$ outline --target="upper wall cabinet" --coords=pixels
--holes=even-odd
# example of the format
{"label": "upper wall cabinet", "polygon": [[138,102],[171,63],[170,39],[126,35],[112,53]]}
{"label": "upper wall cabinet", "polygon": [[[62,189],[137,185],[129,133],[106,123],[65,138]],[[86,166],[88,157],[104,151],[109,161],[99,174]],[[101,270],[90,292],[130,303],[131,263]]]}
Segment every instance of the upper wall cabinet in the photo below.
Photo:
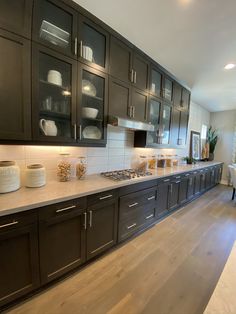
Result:
{"label": "upper wall cabinet", "polygon": [[34,40],[39,42],[58,51],[71,57],[77,58],[78,45],[77,32],[77,23],[78,15],[76,11],[61,2],[54,0],[36,0],[34,6],[34,15],[33,32],[33,36]]}
{"label": "upper wall cabinet", "polygon": [[79,51],[80,61],[85,63],[99,70],[107,72],[108,71],[109,41],[109,34],[104,30],[94,23],[88,19],[80,15],[79,18]]}
{"label": "upper wall cabinet", "polygon": [[169,101],[172,102],[173,98],[173,82],[168,76],[164,76],[163,80],[163,84],[162,95],[164,99]]}
{"label": "upper wall cabinet", "polygon": [[27,38],[31,38],[31,28],[32,6],[32,0],[1,0],[0,3],[0,28],[2,28],[9,31],[25,37]]}
{"label": "upper wall cabinet", "polygon": [[147,91],[149,82],[149,61],[137,50],[135,50],[128,46],[118,39],[114,37],[111,37],[110,52],[110,74],[114,77],[124,82],[131,83],[137,88]]}
{"label": "upper wall cabinet", "polygon": [[154,96],[161,97],[162,95],[162,89],[163,81],[162,83],[163,77],[163,73],[156,67],[152,66],[151,68],[150,75],[150,81],[149,92]]}
{"label": "upper wall cabinet", "polygon": [[188,111],[189,109],[190,99],[190,95],[191,95],[189,91],[181,86],[177,83],[174,83],[174,107],[181,111]]}
{"label": "upper wall cabinet", "polygon": [[40,45],[34,44],[33,47],[33,133],[34,139],[46,142],[65,142],[76,143],[76,99],[77,77],[77,65],[76,61],[57,53],[52,50]]}
{"label": "upper wall cabinet", "polygon": [[0,110],[0,140],[29,140],[31,137],[31,75],[30,71],[31,63],[31,45],[30,41],[19,36],[0,29]]}

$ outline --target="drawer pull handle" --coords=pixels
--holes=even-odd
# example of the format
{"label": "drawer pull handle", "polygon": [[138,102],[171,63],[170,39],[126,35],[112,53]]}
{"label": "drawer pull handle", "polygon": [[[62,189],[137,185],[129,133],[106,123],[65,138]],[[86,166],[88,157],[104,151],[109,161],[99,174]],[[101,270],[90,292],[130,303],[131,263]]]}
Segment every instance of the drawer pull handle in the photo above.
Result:
{"label": "drawer pull handle", "polygon": [[113,195],[111,194],[103,197],[98,198],[101,200],[102,200],[113,197]]}
{"label": "drawer pull handle", "polygon": [[84,228],[86,231],[87,227],[87,214],[88,213],[84,212]]}
{"label": "drawer pull handle", "polygon": [[129,205],[129,208],[133,207],[138,205],[138,203],[136,202],[134,203]]}
{"label": "drawer pull handle", "polygon": [[191,174],[185,174],[185,177],[187,177]]}
{"label": "drawer pull handle", "polygon": [[179,179],[182,177],[178,176],[174,178]]}
{"label": "drawer pull handle", "polygon": [[91,211],[90,209],[89,214],[90,214],[89,219],[89,223],[90,229],[92,227],[93,213],[92,209]]}
{"label": "drawer pull handle", "polygon": [[56,210],[56,213],[58,213],[62,212],[76,208],[76,206],[75,205],[71,205],[73,206],[69,206],[61,209]]}
{"label": "drawer pull handle", "polygon": [[129,226],[127,226],[127,229],[130,229],[136,226],[138,224],[135,223]]}
{"label": "drawer pull handle", "polygon": [[165,179],[164,182],[169,182],[171,180],[169,179]]}
{"label": "drawer pull handle", "polygon": [[152,196],[148,198],[148,202],[149,201],[153,199],[155,199],[155,196]]}
{"label": "drawer pull handle", "polygon": [[2,225],[0,225],[0,228],[4,228],[7,227],[18,224],[18,221],[13,221],[13,222]]}
{"label": "drawer pull handle", "polygon": [[178,184],[182,182],[181,181],[177,181],[174,183]]}
{"label": "drawer pull handle", "polygon": [[148,216],[145,218],[147,220],[154,217],[154,214],[152,214]]}

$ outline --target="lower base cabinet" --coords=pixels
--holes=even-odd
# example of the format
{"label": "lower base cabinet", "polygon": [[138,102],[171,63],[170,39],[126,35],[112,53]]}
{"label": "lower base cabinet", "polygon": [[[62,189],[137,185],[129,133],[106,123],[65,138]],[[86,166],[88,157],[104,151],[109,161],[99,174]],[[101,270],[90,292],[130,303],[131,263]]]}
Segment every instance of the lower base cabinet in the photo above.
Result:
{"label": "lower base cabinet", "polygon": [[38,241],[37,214],[33,213],[25,214],[21,213],[21,214],[6,216],[0,218],[0,307],[34,290],[39,286]]}
{"label": "lower base cabinet", "polygon": [[86,236],[87,252],[86,256],[88,260],[92,258],[106,250],[115,245],[117,241],[117,230],[118,208],[118,203],[116,199],[105,201],[89,206],[87,212],[88,218],[88,222]]}
{"label": "lower base cabinet", "polygon": [[161,179],[140,183],[114,190],[55,204],[41,208],[16,214],[0,217],[0,309],[20,297],[24,296],[51,281],[58,278],[120,242],[142,231],[181,206],[185,202],[195,198],[220,182],[222,173],[222,165],[198,170],[177,176],[172,176]]}

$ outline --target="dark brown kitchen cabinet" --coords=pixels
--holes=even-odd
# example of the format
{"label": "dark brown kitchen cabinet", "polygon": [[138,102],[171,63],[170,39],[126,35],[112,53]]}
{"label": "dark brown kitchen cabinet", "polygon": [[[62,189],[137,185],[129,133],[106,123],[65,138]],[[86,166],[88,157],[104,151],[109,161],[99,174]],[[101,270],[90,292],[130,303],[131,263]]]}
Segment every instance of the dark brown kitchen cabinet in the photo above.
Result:
{"label": "dark brown kitchen cabinet", "polygon": [[172,181],[171,182],[169,188],[169,210],[175,210],[179,205],[180,186],[181,181],[180,179],[176,179]]}
{"label": "dark brown kitchen cabinet", "polygon": [[153,65],[151,65],[150,76],[149,92],[154,96],[158,97],[162,97],[162,92],[163,78],[163,74],[158,68]]}
{"label": "dark brown kitchen cabinet", "polygon": [[200,192],[204,192],[206,189],[206,170],[201,170],[200,173]]}
{"label": "dark brown kitchen cabinet", "polygon": [[62,53],[74,58],[77,58],[78,50],[78,39],[77,35],[78,15],[77,11],[68,6],[61,1],[53,0],[38,0],[34,2],[33,27],[33,38],[34,40]]}
{"label": "dark brown kitchen cabinet", "polygon": [[189,113],[187,112],[181,111],[180,116],[180,122],[179,131],[178,140],[177,144],[181,146],[182,144],[182,146],[186,145],[187,137],[188,125],[189,117]]}
{"label": "dark brown kitchen cabinet", "polygon": [[39,275],[38,252],[38,238],[37,215],[34,211],[29,213],[23,213],[6,216],[0,218],[0,276],[1,280],[0,291],[0,307],[20,297],[25,295],[35,289],[39,286]]}
{"label": "dark brown kitchen cabinet", "polygon": [[86,257],[85,244],[86,214],[85,210],[86,208],[86,200],[82,198],[77,200],[69,201],[53,205],[40,209],[39,214],[39,237],[40,259],[41,282],[44,284],[57,278],[80,265],[84,262]]}
{"label": "dark brown kitchen cabinet", "polygon": [[171,106],[167,103],[163,103],[161,113],[161,119],[159,133],[161,139],[160,143],[166,145],[168,145],[170,141],[171,120],[172,112],[172,106]]}
{"label": "dark brown kitchen cabinet", "polygon": [[194,172],[194,196],[198,196],[196,195],[200,194],[201,190],[201,173],[199,172]]}
{"label": "dark brown kitchen cabinet", "polygon": [[184,111],[189,111],[190,99],[190,95],[191,95],[189,91],[184,88],[182,90],[182,95],[181,110]]}
{"label": "dark brown kitchen cabinet", "polygon": [[31,38],[31,27],[32,9],[32,5],[33,1],[31,0],[1,0],[0,3],[0,28],[4,29],[8,31],[12,32],[25,37],[29,39]]}
{"label": "dark brown kitchen cabinet", "polygon": [[0,136],[1,140],[27,140],[31,139],[31,89],[30,85],[31,79],[31,44],[28,40],[0,29],[0,83],[1,81],[0,88]]}
{"label": "dark brown kitchen cabinet", "polygon": [[132,114],[131,118],[138,121],[147,122],[148,118],[148,94],[145,92],[135,88],[133,88],[132,93],[132,99],[131,104],[132,102],[131,116]]}
{"label": "dark brown kitchen cabinet", "polygon": [[110,43],[110,55],[109,70],[109,74],[114,77],[124,82],[129,83],[131,82],[133,77],[132,66],[132,47],[130,47],[125,44],[120,40],[117,38],[113,36],[111,36]]}
{"label": "dark brown kitchen cabinet", "polygon": [[[77,121],[76,125],[77,133],[77,140],[80,144],[87,145],[106,145],[106,135],[107,115],[108,93],[108,78],[106,74],[93,68],[83,64],[79,64],[78,71],[78,89]],[[92,109],[94,112],[90,112]]]}
{"label": "dark brown kitchen cabinet", "polygon": [[132,90],[129,83],[126,83],[116,79],[110,76],[109,81],[109,115],[113,116],[117,116],[123,118],[127,118],[127,117],[131,118],[131,98]]}
{"label": "dark brown kitchen cabinet", "polygon": [[136,87],[142,90],[146,90],[147,91],[149,84],[149,63],[147,59],[139,53],[138,52],[134,52],[133,59],[133,78],[132,82],[135,86]]}
{"label": "dark brown kitchen cabinet", "polygon": [[89,206],[87,210],[87,234],[86,232],[87,256],[86,254],[87,260],[92,258],[110,248],[115,245],[117,241],[118,207],[118,199],[111,199],[107,198],[107,200],[97,202]]}
{"label": "dark brown kitchen cabinet", "polygon": [[179,140],[179,136],[180,122],[180,118],[181,112],[174,107],[173,106],[172,111],[171,126],[170,141],[171,145],[176,146],[180,144],[181,142]]}
{"label": "dark brown kitchen cabinet", "polygon": [[34,140],[44,142],[73,143],[75,144],[77,139],[76,132],[76,114],[77,68],[77,64],[75,60],[71,59],[43,46],[37,44],[33,44],[33,66],[32,95],[32,107],[33,112],[32,116],[33,122],[33,136]]}
{"label": "dark brown kitchen cabinet", "polygon": [[188,199],[188,195],[189,179],[189,174],[186,174],[182,176],[181,179],[179,193],[179,201],[180,205],[184,204]]}
{"label": "dark brown kitchen cabinet", "polygon": [[91,66],[98,70],[108,72],[109,56],[109,35],[106,31],[90,20],[79,14],[78,42],[79,40],[78,46],[79,50],[78,54],[81,62],[83,62],[90,66]]}
{"label": "dark brown kitchen cabinet", "polygon": [[190,97],[190,92],[186,89],[181,86],[176,82],[174,83],[173,94],[173,99],[174,107],[181,111],[189,111]]}
{"label": "dark brown kitchen cabinet", "polygon": [[168,76],[164,76],[163,80],[162,95],[162,96],[164,99],[169,101],[172,102],[173,98],[173,82]]}
{"label": "dark brown kitchen cabinet", "polygon": [[195,177],[192,173],[189,177],[188,182],[188,188],[187,192],[188,190],[187,194],[188,200],[192,199],[194,197],[195,183]]}
{"label": "dark brown kitchen cabinet", "polygon": [[169,197],[170,183],[170,179],[164,179],[164,180],[158,183],[157,190],[157,203],[156,207],[157,213],[157,217],[161,217],[166,215],[167,213],[168,215],[169,207]]}

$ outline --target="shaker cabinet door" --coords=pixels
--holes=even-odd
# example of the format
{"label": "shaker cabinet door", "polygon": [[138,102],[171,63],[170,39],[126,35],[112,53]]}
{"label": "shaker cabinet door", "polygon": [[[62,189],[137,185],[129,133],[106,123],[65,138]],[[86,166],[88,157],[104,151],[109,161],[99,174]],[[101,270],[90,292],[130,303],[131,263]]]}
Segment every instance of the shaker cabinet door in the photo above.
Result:
{"label": "shaker cabinet door", "polygon": [[0,89],[0,117],[1,115],[0,124],[0,140],[29,140],[31,137],[31,76],[30,70],[31,64],[31,55],[30,57],[31,46],[30,41],[16,35],[0,30]]}
{"label": "shaker cabinet door", "polygon": [[143,91],[139,90],[140,89],[133,88],[132,99],[133,111],[132,118],[137,121],[140,121],[147,122],[148,116],[147,118],[148,112],[148,94]]}
{"label": "shaker cabinet door", "polygon": [[110,48],[110,67],[109,71],[112,76],[124,82],[131,82],[131,77],[132,55],[132,49],[126,45],[121,41],[115,37],[111,37]]}
{"label": "shaker cabinet door", "polygon": [[149,82],[149,63],[146,58],[135,52],[133,58],[133,67],[134,73],[133,82],[135,86],[136,87],[142,90],[147,91]]}
{"label": "shaker cabinet door", "polygon": [[32,7],[32,0],[1,0],[0,3],[0,28],[2,28],[8,31],[12,32],[30,39],[31,37],[31,29]]}
{"label": "shaker cabinet door", "polygon": [[76,125],[76,99],[77,65],[76,61],[53,51],[40,45],[34,44],[33,47],[33,83],[32,87],[33,105],[33,139],[45,142],[58,142],[62,143],[64,142],[75,143],[77,134]]}

